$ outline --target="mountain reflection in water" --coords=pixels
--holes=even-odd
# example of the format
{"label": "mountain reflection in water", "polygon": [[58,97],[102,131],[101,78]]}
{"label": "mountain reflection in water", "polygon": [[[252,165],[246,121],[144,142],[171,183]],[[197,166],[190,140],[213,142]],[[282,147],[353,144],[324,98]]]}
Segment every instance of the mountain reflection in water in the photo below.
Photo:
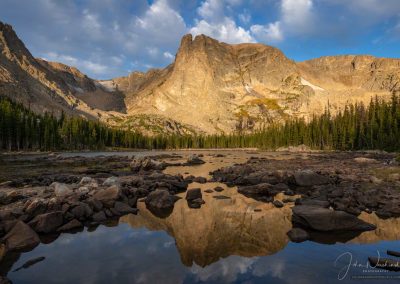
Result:
{"label": "mountain reflection in water", "polygon": [[[341,267],[347,265],[345,259],[335,266],[335,261],[342,253],[350,253],[355,261],[365,264],[369,256],[377,256],[377,251],[383,257],[387,249],[399,251],[400,227],[400,219],[380,219],[374,214],[361,213],[360,218],[377,226],[376,230],[345,237],[340,244],[336,234],[327,234],[314,240],[297,244],[290,242],[286,234],[292,228],[290,203],[279,209],[268,203],[263,203],[246,197],[238,193],[235,187],[229,188],[221,183],[191,183],[190,188],[201,188],[205,202],[200,209],[190,209],[185,199],[185,192],[179,195],[184,198],[177,201],[171,214],[163,219],[155,216],[147,210],[144,202],[138,202],[139,215],[127,215],[120,218],[119,222],[84,230],[75,234],[66,233],[41,244],[30,252],[8,254],[0,263],[0,274],[5,275],[15,283],[200,283],[337,283],[338,274]],[[209,172],[218,168],[248,159],[251,154],[241,152],[221,157],[214,157],[205,154],[206,164],[193,167],[167,167],[166,173],[209,177]],[[339,283],[355,283],[351,276],[360,275],[370,276],[375,274],[364,274],[361,268],[351,268],[347,277]],[[12,272],[28,261],[40,257],[46,257],[43,261],[37,263],[28,268]],[[220,192],[205,193],[205,189],[213,189],[217,186],[221,186],[225,189]],[[270,158],[282,159],[291,157],[272,154]],[[382,283],[381,279],[369,279],[368,283]],[[374,273],[383,276],[399,275],[395,273]],[[215,199],[220,195],[228,197],[227,199]]]}

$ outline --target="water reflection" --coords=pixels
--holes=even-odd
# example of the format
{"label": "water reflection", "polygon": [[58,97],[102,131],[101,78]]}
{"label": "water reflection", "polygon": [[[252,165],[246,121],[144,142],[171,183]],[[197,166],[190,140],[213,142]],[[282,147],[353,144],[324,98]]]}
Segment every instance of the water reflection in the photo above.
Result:
{"label": "water reflection", "polygon": [[[291,204],[286,204],[283,208],[278,209],[269,204],[256,201],[237,193],[236,187],[230,188],[218,183],[208,183],[204,184],[192,183],[189,188],[200,187],[206,203],[199,209],[190,209],[184,199],[177,201],[172,213],[164,219],[158,218],[146,209],[144,202],[138,202],[139,214],[123,216],[117,223],[90,229],[74,234],[62,234],[57,238],[49,239],[30,252],[22,254],[8,254],[0,263],[0,275],[7,275],[15,283],[197,283],[337,283],[339,268],[334,266],[335,259],[344,252],[350,252],[358,262],[365,262],[368,256],[375,256],[378,250],[383,256],[387,249],[399,250],[397,241],[400,237],[400,219],[380,219],[374,214],[362,214],[361,219],[376,225],[378,229],[342,239],[347,243],[337,243],[338,239],[326,241],[329,245],[309,241],[299,244],[291,243],[286,234],[291,228]],[[165,172],[172,174],[183,173],[207,177],[209,172],[220,167],[244,161],[255,153],[238,152],[229,154],[223,158],[205,154],[206,164],[192,167],[168,167]],[[12,272],[27,261],[42,256],[46,259],[26,269]],[[364,275],[361,269],[353,268],[341,283],[354,283],[351,277],[357,275]],[[225,190],[206,194],[205,190],[214,188],[221,185]],[[282,159],[282,155],[262,153],[272,158]],[[367,283],[382,283],[378,278]],[[227,199],[215,199],[220,195],[228,197]],[[374,272],[365,275],[370,276],[378,273]],[[385,273],[384,276],[397,275]]]}
{"label": "water reflection", "polygon": [[[147,210],[143,202],[138,203],[140,215],[129,215],[121,218],[120,222],[125,222],[134,228],[146,228],[153,231],[165,231],[174,238],[183,264],[187,266],[197,265],[204,267],[223,258],[233,255],[249,257],[273,254],[284,248],[288,242],[286,233],[291,227],[291,209],[287,206],[281,209],[274,208],[271,204],[262,203],[238,194],[235,188],[226,189],[221,193],[205,193],[204,189],[224,185],[216,183],[210,183],[202,185],[193,183],[190,187],[203,187],[203,198],[206,203],[198,210],[189,208],[185,200],[181,199],[175,203],[175,207],[171,215],[163,219],[157,217]],[[230,199],[216,199],[212,197],[222,194]],[[254,209],[262,210],[255,213]]]}

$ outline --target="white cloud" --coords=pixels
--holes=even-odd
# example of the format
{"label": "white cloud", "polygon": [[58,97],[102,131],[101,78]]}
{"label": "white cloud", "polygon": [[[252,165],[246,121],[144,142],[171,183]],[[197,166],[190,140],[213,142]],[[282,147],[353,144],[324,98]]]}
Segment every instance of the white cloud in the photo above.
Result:
{"label": "white cloud", "polygon": [[235,21],[230,17],[226,16],[224,12],[224,1],[229,4],[239,4],[241,1],[215,0],[205,0],[197,11],[200,17],[200,19],[195,20],[195,25],[189,30],[193,35],[204,34],[221,41],[234,44],[236,43],[251,42],[255,41],[249,30],[237,25]]}
{"label": "white cloud", "polygon": [[282,23],[285,27],[287,29],[294,33],[298,33],[303,34],[313,28],[313,22],[314,16],[312,12],[313,4],[312,0],[282,0],[281,5]]}
{"label": "white cloud", "polygon": [[252,33],[256,38],[257,39],[266,42],[266,43],[271,42],[279,42],[283,40],[284,39],[283,34],[281,28],[281,23],[278,21],[274,23],[270,23],[264,26],[260,25],[254,25],[250,27],[250,29]]}
{"label": "white cloud", "polygon": [[243,11],[243,13],[239,14],[238,19],[239,17],[239,19],[243,24],[247,24],[250,23],[251,19],[251,15],[248,10],[244,10],[246,11]]}
{"label": "white cloud", "polygon": [[174,55],[169,52],[164,52],[163,55],[165,58],[170,59],[174,59]]}
{"label": "white cloud", "polygon": [[204,20],[198,21],[196,25],[189,30],[193,35],[204,34],[224,42],[231,43],[231,44],[247,42],[253,42],[255,41],[248,30],[236,25],[236,23],[231,19],[225,16],[223,22],[215,23],[210,23]]}
{"label": "white cloud", "polygon": [[167,44],[176,43],[186,31],[186,25],[180,14],[169,6],[167,0],[158,0],[153,3],[142,17],[137,17],[134,21],[132,28],[134,33],[139,34],[144,40],[149,41],[149,40],[154,42]]}

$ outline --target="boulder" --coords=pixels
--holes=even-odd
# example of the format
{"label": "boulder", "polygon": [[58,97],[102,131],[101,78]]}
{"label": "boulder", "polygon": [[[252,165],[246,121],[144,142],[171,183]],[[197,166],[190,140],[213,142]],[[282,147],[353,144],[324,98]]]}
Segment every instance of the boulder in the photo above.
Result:
{"label": "boulder", "polygon": [[292,222],[297,225],[312,229],[318,231],[367,231],[376,229],[376,226],[363,221],[355,216],[350,214],[343,211],[335,211],[325,208],[313,206],[301,205],[292,208],[293,214],[292,218]]}
{"label": "boulder", "polygon": [[186,201],[188,202],[188,206],[191,208],[195,208],[196,209],[200,208],[202,204],[205,204],[205,201],[201,198],[197,198],[195,199]]}
{"label": "boulder", "polygon": [[281,201],[277,200],[275,200],[274,199],[273,204],[276,208],[282,208],[284,205]]}
{"label": "boulder", "polygon": [[29,224],[33,229],[35,231],[39,233],[49,233],[53,232],[63,224],[63,216],[62,211],[54,211],[56,212],[52,212],[43,214],[36,216],[33,220],[29,222]]}
{"label": "boulder", "polygon": [[287,234],[289,238],[292,242],[297,242],[295,243],[303,242],[310,239],[310,237],[308,233],[304,230],[300,228],[292,228]]}
{"label": "boulder", "polygon": [[57,197],[65,197],[70,195],[74,193],[73,192],[71,188],[66,184],[57,182],[55,182],[51,184],[51,188],[52,186],[54,188],[54,192]]}
{"label": "boulder", "polygon": [[108,178],[103,182],[103,186],[105,186],[110,187],[116,185],[114,186],[119,186],[120,183],[118,177],[113,176]]}
{"label": "boulder", "polygon": [[131,170],[134,172],[144,171],[157,170],[164,170],[166,167],[166,163],[157,161],[152,159],[148,157],[142,157],[133,160],[130,165]]}
{"label": "boulder", "polygon": [[207,179],[204,177],[195,177],[193,180],[193,182],[197,182],[198,183],[203,184],[207,182]]}
{"label": "boulder", "polygon": [[120,197],[121,193],[120,187],[116,185],[112,185],[114,186],[111,186],[106,189],[104,189],[96,191],[92,198],[94,198],[101,202],[105,206],[109,208],[113,207],[116,200]]}
{"label": "boulder", "polygon": [[213,189],[217,192],[221,192],[225,189],[223,187],[219,186],[218,186]]}
{"label": "boulder", "polygon": [[103,209],[103,205],[102,202],[101,202],[95,198],[90,198],[84,201],[89,204],[93,209],[93,210],[97,212],[98,211],[102,210]]}
{"label": "boulder", "polygon": [[186,164],[189,165],[198,165],[203,164],[206,162],[202,160],[198,155],[194,154],[193,154],[188,157],[187,162]]}
{"label": "boulder", "polygon": [[129,205],[122,202],[117,201],[116,203],[115,201],[114,209],[118,211],[119,213],[123,215],[131,213],[135,214],[136,212],[137,214],[137,209],[135,208],[130,207]]}
{"label": "boulder", "polygon": [[26,214],[33,217],[39,214],[45,213],[47,209],[47,204],[46,200],[37,198],[36,199],[32,199],[27,201],[24,206],[25,207],[24,210]]}
{"label": "boulder", "polygon": [[156,215],[160,217],[164,217],[168,216],[172,212],[174,205],[174,204],[179,198],[170,194],[169,192],[165,190],[161,190],[157,189],[149,194],[145,200],[146,207],[152,212]]}
{"label": "boulder", "polygon": [[188,189],[186,193],[186,200],[194,200],[200,198],[201,200],[202,196],[201,189],[199,188],[195,188],[191,189]]}
{"label": "boulder", "polygon": [[98,222],[102,222],[106,220],[107,218],[107,217],[104,211],[99,211],[101,212],[98,212],[94,214],[93,215],[92,217],[93,221]]}
{"label": "boulder", "polygon": [[98,183],[97,182],[95,179],[94,179],[90,177],[83,177],[79,183],[79,185],[84,186],[90,186]]}
{"label": "boulder", "polygon": [[2,241],[5,242],[6,249],[10,251],[15,250],[25,250],[33,248],[39,244],[40,242],[39,238],[35,231],[33,231],[31,227],[19,220],[10,231],[3,237]]}
{"label": "boulder", "polygon": [[326,177],[316,173],[314,171],[308,170],[301,170],[303,171],[298,171],[294,173],[294,177],[295,181],[298,186],[302,186],[311,187],[309,186],[328,184],[330,179]]}
{"label": "boulder", "polygon": [[93,214],[93,211],[89,205],[85,203],[81,202],[80,202],[69,211],[74,215],[74,217],[80,220],[84,220],[89,217]]}
{"label": "boulder", "polygon": [[79,221],[76,219],[74,219],[70,221],[69,222],[62,226],[57,229],[58,232],[67,231],[74,229],[75,229],[83,227],[83,224]]}
{"label": "boulder", "polygon": [[8,193],[0,192],[0,204],[3,205],[7,205],[23,199],[27,197],[21,193],[21,192],[17,190],[14,190]]}

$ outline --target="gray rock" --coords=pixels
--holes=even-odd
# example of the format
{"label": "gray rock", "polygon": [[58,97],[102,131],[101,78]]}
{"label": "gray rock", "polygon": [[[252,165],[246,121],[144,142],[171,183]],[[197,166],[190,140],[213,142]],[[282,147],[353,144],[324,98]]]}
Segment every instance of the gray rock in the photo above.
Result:
{"label": "gray rock", "polygon": [[149,194],[146,199],[145,201],[146,205],[147,208],[151,210],[166,210],[173,209],[177,198],[169,193],[169,192],[165,190],[161,190],[157,189]]}
{"label": "gray rock", "polygon": [[93,214],[93,211],[88,204],[81,202],[79,202],[76,206],[71,209],[70,211],[75,217],[76,218],[80,220],[84,220],[89,217]]}
{"label": "gray rock", "polygon": [[343,211],[335,211],[325,208],[313,206],[300,205],[292,208],[293,213],[292,220],[293,223],[298,225],[318,231],[367,231],[376,229],[376,226],[363,221],[355,216],[350,214]]}
{"label": "gray rock", "polygon": [[114,209],[118,211],[119,213],[123,215],[131,213],[137,213],[137,209],[135,209],[126,204],[122,202],[117,201],[116,203],[115,201]]}
{"label": "gray rock", "polygon": [[190,165],[196,165],[203,164],[206,162],[202,160],[198,155],[194,154],[193,154],[191,155],[190,155],[187,161],[187,164]]}
{"label": "gray rock", "polygon": [[326,177],[316,173],[310,170],[302,170],[304,171],[299,171],[295,172],[294,176],[296,184],[300,186],[310,186],[328,184],[330,179]]}
{"label": "gray rock", "polygon": [[69,222],[62,226],[57,229],[58,232],[66,231],[83,227],[83,224],[79,221],[76,219],[74,219],[70,221]]}
{"label": "gray rock", "polygon": [[275,200],[274,199],[273,204],[276,208],[282,208],[284,205],[281,201],[277,200]]}
{"label": "gray rock", "polygon": [[224,188],[220,186],[218,186],[213,189],[217,192],[221,192],[224,191]]}
{"label": "gray rock", "polygon": [[191,189],[188,189],[186,193],[186,200],[192,200],[200,198],[201,200],[202,196],[201,189],[199,188],[195,188]]}
{"label": "gray rock", "polygon": [[17,250],[23,250],[30,249],[36,246],[41,242],[38,236],[35,231],[33,231],[31,227],[19,220],[10,231],[4,236],[2,240],[6,245],[6,249],[10,251]]}
{"label": "gray rock", "polygon": [[98,222],[102,222],[106,220],[107,218],[106,213],[105,215],[104,211],[99,211],[101,212],[98,212],[94,214],[93,215],[92,217],[93,221]]}
{"label": "gray rock", "polygon": [[310,237],[308,233],[304,230],[300,228],[292,228],[287,234],[291,241],[296,243],[303,242],[310,239]]}
{"label": "gray rock", "polygon": [[49,233],[53,232],[63,224],[63,215],[61,211],[54,211],[56,212],[52,212],[43,214],[37,216],[31,221],[29,223],[33,230],[39,233]]}
{"label": "gray rock", "polygon": [[207,179],[204,177],[195,177],[193,180],[193,182],[197,182],[198,183],[203,184],[207,182]]}

